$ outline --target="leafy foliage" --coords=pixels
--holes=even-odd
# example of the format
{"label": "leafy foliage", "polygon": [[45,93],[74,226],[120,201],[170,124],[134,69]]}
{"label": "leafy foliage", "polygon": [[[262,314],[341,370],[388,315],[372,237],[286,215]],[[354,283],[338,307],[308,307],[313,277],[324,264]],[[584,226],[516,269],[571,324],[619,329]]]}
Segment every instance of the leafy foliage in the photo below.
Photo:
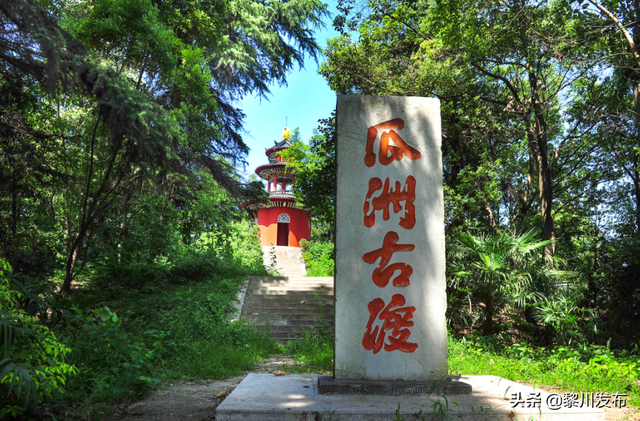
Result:
{"label": "leafy foliage", "polygon": [[[148,388],[157,385],[159,381],[153,377],[154,365],[162,359],[163,339],[168,335],[164,332],[151,330],[144,332],[144,336],[136,336],[123,330],[121,319],[106,306],[93,311],[90,317],[77,316],[76,320],[81,326],[76,335],[71,335],[66,338],[73,347],[70,358],[78,369],[78,374],[74,376],[67,390],[72,396],[81,391],[94,391],[92,398],[98,401],[107,401],[129,399],[138,396]],[[153,340],[152,345],[146,345]]]}
{"label": "leafy foliage", "polygon": [[1,406],[0,419],[9,415],[16,416],[34,410],[36,405],[44,399],[51,398],[62,391],[69,376],[76,372],[76,368],[64,361],[70,349],[57,339],[52,331],[40,323],[36,317],[30,316],[18,307],[20,294],[10,288],[7,276],[11,272],[11,268],[5,261],[0,259],[0,335],[3,346],[3,356],[0,362],[0,400]]}
{"label": "leafy foliage", "polygon": [[241,137],[243,113],[231,103],[246,94],[267,95],[269,82],[285,83],[286,74],[308,54],[315,58],[319,50],[311,33],[326,14],[326,6],[317,0],[297,0],[285,3],[250,1],[175,4],[140,1],[91,0],[84,2],[41,3],[28,0],[10,0],[0,6],[0,21],[5,29],[0,37],[0,160],[3,164],[0,183],[11,194],[1,199],[2,255],[14,260],[31,254],[33,248],[46,255],[53,264],[64,262],[63,291],[69,292],[73,281],[99,251],[105,237],[117,246],[135,218],[165,224],[152,216],[166,213],[169,202],[180,212],[180,201],[188,201],[207,182],[205,173],[236,200],[254,196],[263,189],[239,181],[234,166],[243,162],[248,150]]}
{"label": "leafy foliage", "polygon": [[[483,327],[483,334],[488,335],[493,333],[494,318],[506,304],[525,310],[526,306],[541,300],[543,296],[552,292],[555,285],[554,280],[565,278],[572,274],[555,269],[560,263],[558,258],[551,259],[547,258],[546,264],[536,251],[546,246],[548,242],[535,241],[536,233],[531,231],[521,235],[498,234],[475,236],[465,232],[461,233],[451,245],[448,268],[450,280],[450,288],[458,293],[468,293],[482,303],[484,316]],[[458,309],[450,308],[449,313],[453,313]]]}
{"label": "leafy foliage", "polygon": [[450,338],[449,345],[449,363],[451,373],[471,373],[477,375],[496,375],[516,381],[522,380],[540,387],[548,387],[563,391],[567,390],[575,393],[601,391],[611,394],[618,393],[628,394],[628,404],[635,406],[640,403],[639,388],[636,380],[640,374],[637,355],[633,356],[622,354],[617,355],[604,346],[589,346],[575,347],[559,346],[549,349],[537,349],[524,343],[515,343],[506,347],[499,336],[470,337],[459,340]]}
{"label": "leafy foliage", "polygon": [[334,276],[334,268],[335,264],[334,251],[334,244],[330,242],[312,242],[302,239],[300,243],[300,246],[303,252],[302,256],[305,262],[307,274],[306,276]]}

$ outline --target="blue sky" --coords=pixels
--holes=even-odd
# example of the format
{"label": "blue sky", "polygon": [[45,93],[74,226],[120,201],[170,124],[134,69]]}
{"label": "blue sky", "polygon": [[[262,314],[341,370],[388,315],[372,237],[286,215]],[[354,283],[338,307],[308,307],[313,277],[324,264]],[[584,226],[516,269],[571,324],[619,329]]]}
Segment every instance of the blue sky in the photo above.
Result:
{"label": "blue sky", "polygon": [[[247,158],[248,165],[243,173],[246,178],[258,166],[268,162],[264,150],[273,145],[273,140],[281,140],[282,130],[285,126],[285,118],[288,117],[288,127],[292,130],[299,126],[302,138],[306,143],[312,135],[313,130],[318,126],[318,120],[329,117],[336,105],[336,95],[328,86],[323,77],[317,73],[319,65],[311,57],[305,57],[305,69],[296,68],[287,77],[287,86],[270,85],[271,93],[266,100],[255,97],[246,97],[236,105],[246,114],[245,127],[248,133],[243,136],[244,140],[251,150]],[[323,49],[326,45],[326,39],[335,37],[339,34],[334,31],[331,22],[333,18],[325,18],[326,29],[316,31],[316,40]],[[336,14],[336,1],[328,1],[329,7],[332,16]],[[319,63],[324,59],[320,56]]]}

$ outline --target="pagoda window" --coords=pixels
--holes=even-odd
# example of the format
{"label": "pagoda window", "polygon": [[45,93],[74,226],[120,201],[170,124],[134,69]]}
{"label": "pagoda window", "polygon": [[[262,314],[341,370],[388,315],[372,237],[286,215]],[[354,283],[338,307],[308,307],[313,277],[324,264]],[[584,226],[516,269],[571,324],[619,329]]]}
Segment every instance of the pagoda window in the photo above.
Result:
{"label": "pagoda window", "polygon": [[278,223],[290,223],[290,216],[288,215],[289,214],[283,213],[278,216]]}

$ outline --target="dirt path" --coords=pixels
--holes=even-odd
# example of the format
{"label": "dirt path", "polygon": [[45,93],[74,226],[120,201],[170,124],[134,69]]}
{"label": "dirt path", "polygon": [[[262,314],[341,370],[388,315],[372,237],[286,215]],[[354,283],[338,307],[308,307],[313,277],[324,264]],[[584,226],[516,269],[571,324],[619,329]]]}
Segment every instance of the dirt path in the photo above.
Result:
{"label": "dirt path", "polygon": [[[215,420],[215,409],[224,399],[245,377],[246,373],[240,376],[219,380],[205,380],[197,383],[191,382],[176,384],[158,392],[152,392],[145,399],[129,404],[121,404],[111,409],[113,413],[102,418],[106,421],[149,421],[208,420]],[[294,360],[285,356],[277,356],[261,363],[251,372],[262,373],[271,373],[283,376],[282,365],[294,365]]]}
{"label": "dirt path", "polygon": [[[239,376],[221,380],[206,380],[198,383],[190,382],[171,386],[159,392],[150,393],[145,399],[131,404],[122,404],[113,408],[112,415],[101,418],[106,421],[167,421],[190,420],[196,421],[209,420],[215,420],[215,409],[225,398],[244,378],[246,374]],[[252,372],[263,373],[272,373],[276,375],[284,375],[283,365],[293,365],[295,361],[289,357],[283,356],[278,356],[260,363]],[[605,409],[605,421],[640,421],[640,410],[636,408],[622,408],[620,409]]]}

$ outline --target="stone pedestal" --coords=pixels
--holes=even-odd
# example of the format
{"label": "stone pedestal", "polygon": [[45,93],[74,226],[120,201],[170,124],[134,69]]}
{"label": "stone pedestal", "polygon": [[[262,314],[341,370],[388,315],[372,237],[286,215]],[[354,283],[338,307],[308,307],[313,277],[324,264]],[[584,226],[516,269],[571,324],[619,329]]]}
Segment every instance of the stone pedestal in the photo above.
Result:
{"label": "stone pedestal", "polygon": [[338,96],[337,115],[337,184],[335,308],[335,380],[384,380],[423,381],[444,380],[448,376],[447,361],[444,220],[439,100],[430,98],[354,96]]}
{"label": "stone pedestal", "polygon": [[422,381],[401,381],[395,380],[385,381],[363,380],[358,381],[350,380],[338,380],[330,376],[318,376],[318,394],[368,395],[379,395],[392,396],[415,395],[425,396],[436,395],[467,395],[472,393],[472,387],[467,383],[459,381],[458,378],[450,377],[444,380]]}

